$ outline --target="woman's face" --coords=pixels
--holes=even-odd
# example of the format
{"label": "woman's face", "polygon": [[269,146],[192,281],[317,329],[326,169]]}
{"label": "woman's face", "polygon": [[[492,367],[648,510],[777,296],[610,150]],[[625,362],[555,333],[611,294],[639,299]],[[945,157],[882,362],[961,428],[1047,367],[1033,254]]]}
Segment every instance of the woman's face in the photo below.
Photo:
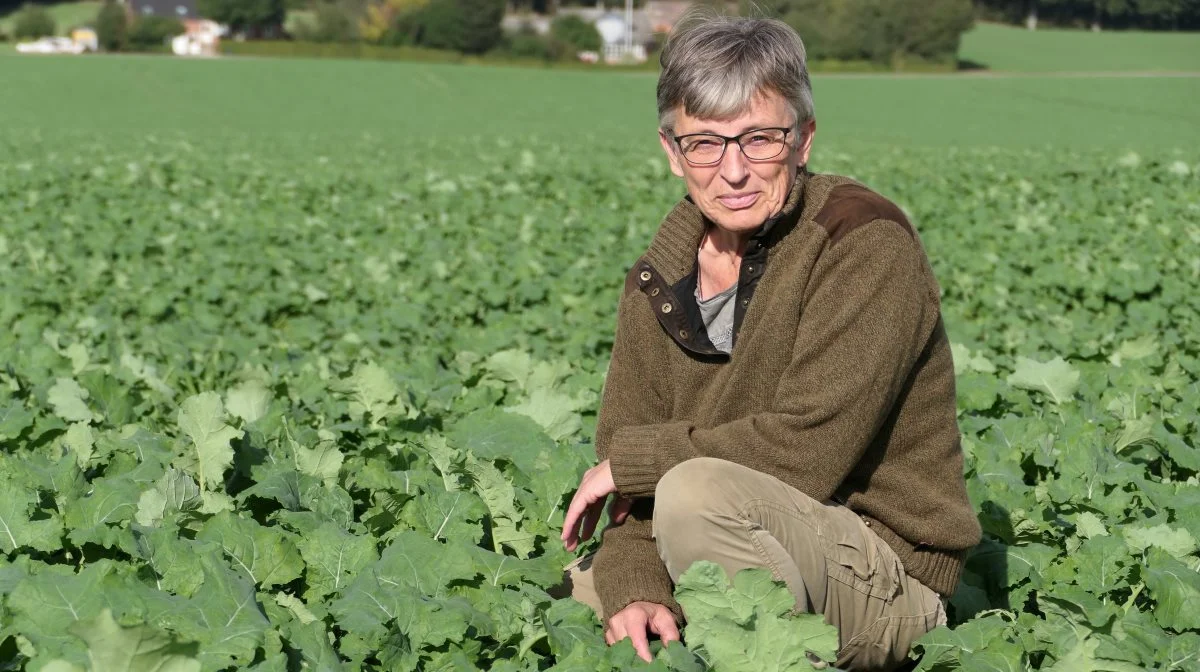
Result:
{"label": "woman's face", "polygon": [[749,235],[782,209],[799,167],[807,163],[815,126],[812,120],[797,132],[794,128],[786,139],[787,147],[775,158],[764,160],[748,159],[736,142],[728,142],[721,160],[714,165],[696,165],[686,159],[673,138],[695,133],[710,133],[722,136],[736,136],[751,130],[776,127],[793,127],[794,114],[784,98],[775,92],[767,92],[756,97],[746,112],[734,118],[721,120],[695,118],[680,109],[676,113],[674,131],[669,135],[660,131],[660,141],[667,154],[673,173],[685,179],[689,194],[704,214],[717,226],[732,233]]}

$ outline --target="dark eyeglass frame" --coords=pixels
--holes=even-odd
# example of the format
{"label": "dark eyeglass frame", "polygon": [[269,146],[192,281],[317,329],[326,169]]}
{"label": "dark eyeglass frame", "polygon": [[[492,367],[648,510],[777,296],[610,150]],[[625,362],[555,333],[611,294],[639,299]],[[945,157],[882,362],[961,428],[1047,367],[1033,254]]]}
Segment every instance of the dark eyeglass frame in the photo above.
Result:
{"label": "dark eyeglass frame", "polygon": [[[709,166],[718,164],[722,161],[730,141],[736,142],[746,158],[752,161],[769,161],[781,155],[787,147],[788,136],[794,131],[794,127],[765,127],[750,130],[735,136],[724,136],[713,133],[695,133],[672,137],[684,159],[694,166]],[[750,135],[764,131],[783,131],[783,136],[779,152],[769,157],[759,158],[751,158],[746,152],[742,139]],[[712,138],[718,138],[723,141],[720,154],[715,160],[708,162],[701,162],[695,161],[688,157],[682,146],[681,141],[688,138],[701,136]]]}

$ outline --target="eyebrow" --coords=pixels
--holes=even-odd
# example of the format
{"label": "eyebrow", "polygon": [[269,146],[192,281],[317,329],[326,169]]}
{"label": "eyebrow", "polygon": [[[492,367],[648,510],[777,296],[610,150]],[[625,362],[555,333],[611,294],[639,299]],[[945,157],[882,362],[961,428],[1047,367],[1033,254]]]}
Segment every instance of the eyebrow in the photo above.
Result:
{"label": "eyebrow", "polygon": [[[777,126],[773,126],[768,123],[755,123],[743,126],[735,135],[740,135],[749,131],[765,128],[770,128],[783,127],[783,125]],[[704,134],[719,135],[723,135],[708,127],[704,127],[699,130],[693,131],[686,133],[677,133],[677,135],[687,135],[699,133]]]}

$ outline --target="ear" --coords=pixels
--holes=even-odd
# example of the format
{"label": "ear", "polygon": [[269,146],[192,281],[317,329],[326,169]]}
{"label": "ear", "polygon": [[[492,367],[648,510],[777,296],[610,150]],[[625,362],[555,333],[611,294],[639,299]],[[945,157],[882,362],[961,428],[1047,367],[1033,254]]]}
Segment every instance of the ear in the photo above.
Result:
{"label": "ear", "polygon": [[808,164],[813,140],[816,130],[816,122],[814,118],[801,126],[802,141],[797,148],[797,156],[799,160],[799,165],[803,166]]}
{"label": "ear", "polygon": [[681,163],[681,157],[677,154],[674,140],[668,136],[664,130],[660,129],[658,133],[661,146],[666,154],[673,174],[680,178],[684,177],[683,167]]}

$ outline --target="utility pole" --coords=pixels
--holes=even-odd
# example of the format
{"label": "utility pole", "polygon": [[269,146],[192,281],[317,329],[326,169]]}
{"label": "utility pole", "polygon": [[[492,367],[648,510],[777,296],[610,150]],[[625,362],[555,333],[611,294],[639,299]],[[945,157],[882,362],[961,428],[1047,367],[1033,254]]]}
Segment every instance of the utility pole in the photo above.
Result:
{"label": "utility pole", "polygon": [[626,57],[632,57],[633,20],[633,0],[626,0],[626,24],[625,49]]}

